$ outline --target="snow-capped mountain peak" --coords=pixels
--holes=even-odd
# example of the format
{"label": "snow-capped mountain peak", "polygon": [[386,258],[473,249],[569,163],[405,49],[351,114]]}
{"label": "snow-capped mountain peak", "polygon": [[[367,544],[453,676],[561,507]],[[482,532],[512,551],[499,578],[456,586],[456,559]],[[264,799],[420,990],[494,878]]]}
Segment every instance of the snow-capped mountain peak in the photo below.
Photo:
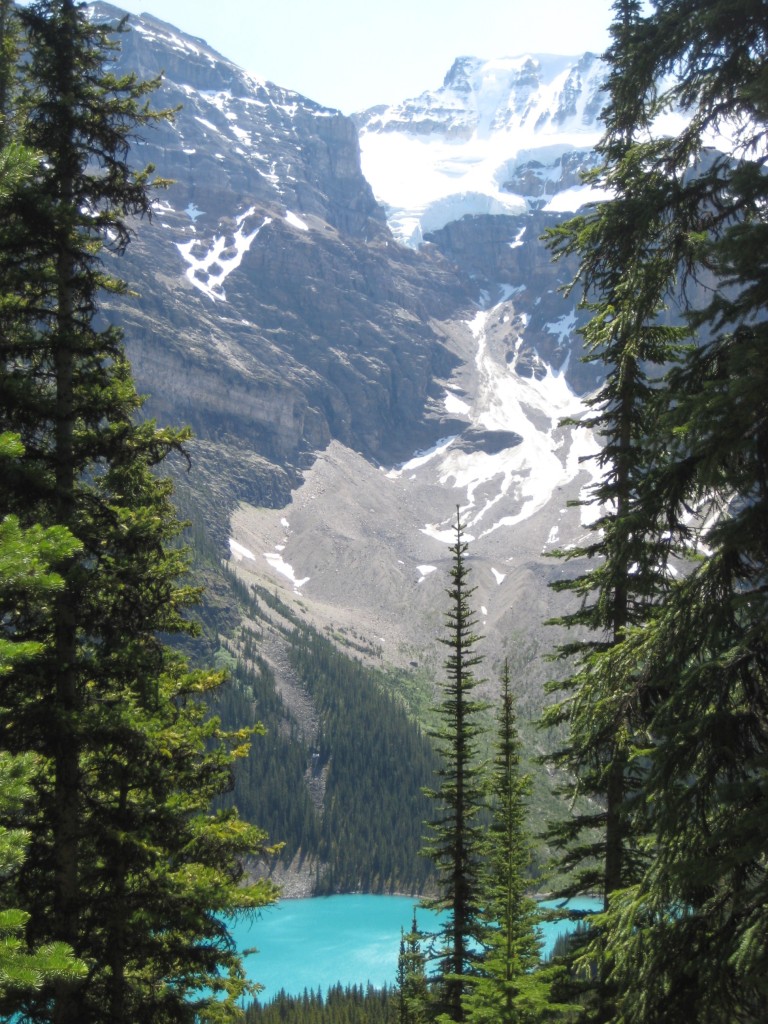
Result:
{"label": "snow-capped mountain peak", "polygon": [[[546,581],[559,571],[541,552],[580,540],[583,524],[566,506],[590,479],[580,459],[591,439],[560,425],[561,416],[578,416],[583,395],[595,386],[595,369],[579,362],[578,310],[559,290],[572,273],[565,260],[553,267],[540,237],[558,217],[545,209],[574,187],[600,129],[593,117],[601,65],[593,58],[458,58],[434,93],[368,114],[360,141],[353,121],[295,93],[247,74],[202,42],[150,17],[136,17],[122,41],[119,69],[149,77],[164,71],[157,106],[179,109],[174,123],[161,123],[137,145],[137,166],[150,162],[174,185],[156,199],[154,221],[142,229],[126,257],[125,275],[142,299],[122,295],[113,301],[148,414],[170,422],[189,422],[194,430],[194,498],[222,551],[228,551],[242,576],[285,591],[316,624],[354,629],[380,646],[393,663],[410,663],[426,645],[439,607],[457,504],[471,533],[484,624],[498,637],[509,636],[513,619],[534,634],[550,610]],[[395,243],[389,229],[412,241],[412,249]],[[121,12],[102,4],[98,9],[110,19]]]}
{"label": "snow-capped mountain peak", "polygon": [[376,108],[356,117],[360,128],[363,169],[378,199],[387,207],[391,230],[401,242],[417,247],[428,234],[465,215],[502,214],[518,215],[545,206],[566,189],[569,196],[557,199],[558,210],[575,209],[597,197],[581,186],[577,172],[601,134],[599,115],[605,99],[602,89],[606,69],[600,58],[589,52],[580,57],[525,55],[487,60],[467,56],[456,58],[439,88],[387,108]]}
{"label": "snow-capped mountain peak", "polygon": [[458,57],[445,77],[440,94],[466,97],[468,108],[474,112],[475,131],[480,134],[503,130],[510,132],[530,128],[539,133],[546,132],[548,122],[560,127],[575,117],[587,128],[594,128],[603,102],[601,87],[604,70],[599,58],[589,53],[580,58],[525,54],[520,56],[486,60],[469,57]]}

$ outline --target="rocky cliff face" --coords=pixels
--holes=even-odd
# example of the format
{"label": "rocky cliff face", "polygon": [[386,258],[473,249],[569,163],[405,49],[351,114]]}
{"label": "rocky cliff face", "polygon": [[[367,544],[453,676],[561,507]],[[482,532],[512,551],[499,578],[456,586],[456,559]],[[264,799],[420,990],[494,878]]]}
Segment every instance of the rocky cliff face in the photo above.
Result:
{"label": "rocky cliff face", "polygon": [[[334,438],[378,461],[397,461],[442,432],[430,405],[435,383],[456,365],[450,330],[442,324],[472,311],[474,294],[465,276],[436,251],[421,255],[396,244],[361,169],[356,127],[348,118],[270,83],[256,81],[204,44],[153,18],[142,15],[123,38],[121,66],[146,77],[164,76],[154,104],[176,110],[174,121],[147,132],[136,149],[137,161],[154,163],[158,175],[174,182],[157,200],[152,225],[142,225],[121,269],[141,297],[119,309],[139,388],[148,394],[148,413],[193,426],[197,435],[195,463],[220,502],[218,527],[225,525],[229,509],[240,499],[273,505],[285,504],[304,467]],[[92,16],[117,19],[122,12],[108,4],[95,4]]]}
{"label": "rocky cliff face", "polygon": [[[578,537],[582,524],[564,506],[590,478],[578,460],[587,443],[559,425],[561,415],[578,415],[583,394],[595,385],[594,370],[581,365],[575,302],[559,293],[573,268],[552,265],[540,235],[586,198],[577,175],[592,159],[590,143],[598,134],[599,64],[596,59],[526,58],[494,62],[460,58],[436,93],[352,120],[271,83],[254,80],[203,42],[148,16],[130,19],[120,59],[122,69],[164,77],[154,104],[177,110],[174,121],[146,132],[134,155],[174,183],[157,198],[151,224],[142,224],[119,270],[139,295],[120,299],[116,307],[147,413],[167,422],[191,424],[196,434],[186,486],[224,557],[230,552],[239,572],[295,599],[317,624],[359,630],[394,663],[423,662],[440,629],[443,580],[456,505],[460,505],[473,539],[484,627],[501,648],[516,630],[536,636],[552,602],[545,584],[559,569],[542,555],[549,546]],[[118,19],[119,9],[97,2],[93,17]]]}

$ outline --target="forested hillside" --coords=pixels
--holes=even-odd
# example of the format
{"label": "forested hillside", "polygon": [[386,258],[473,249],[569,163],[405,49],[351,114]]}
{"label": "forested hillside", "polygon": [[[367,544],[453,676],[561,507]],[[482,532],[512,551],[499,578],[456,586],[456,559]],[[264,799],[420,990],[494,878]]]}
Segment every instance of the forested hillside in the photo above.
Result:
{"label": "forested hillside", "polygon": [[[232,662],[230,683],[216,696],[215,707],[226,727],[257,719],[266,726],[266,735],[253,745],[247,758],[237,765],[232,799],[246,820],[257,821],[284,844],[279,860],[308,877],[307,883],[316,894],[353,891],[419,893],[431,884],[432,868],[419,854],[427,803],[420,790],[430,784],[438,762],[419,721],[398,691],[403,685],[395,674],[369,667],[329,639],[297,621],[289,609],[270,593],[249,591],[234,577],[232,584],[248,627],[242,627],[232,647],[239,655]],[[270,664],[260,653],[274,632],[285,642],[292,681],[304,700],[299,712],[294,701],[282,699]]]}
{"label": "forested hillside", "polygon": [[118,328],[101,315],[104,295],[125,293],[126,284],[106,270],[103,254],[124,252],[161,183],[153,181],[152,167],[136,173],[126,161],[136,134],[168,114],[153,111],[149,99],[157,84],[112,72],[116,26],[92,24],[79,3],[52,0],[20,8],[3,0],[0,11],[0,452],[3,485],[0,491],[0,770],[9,787],[0,798],[0,1010],[5,1020],[52,1021],[69,1024],[91,1021],[212,1020],[237,1013],[242,998],[253,991],[229,936],[227,918],[238,912],[253,914],[276,897],[274,885],[244,878],[244,858],[269,854],[265,834],[230,810],[211,806],[228,788],[233,763],[243,756],[254,730],[224,731],[205,703],[224,678],[209,665],[194,670],[165,640],[195,632],[188,615],[199,594],[190,584],[170,482],[159,473],[166,460],[181,455],[190,433],[144,419]]}
{"label": "forested hillside", "polygon": [[256,1003],[247,1010],[245,1018],[247,1024],[282,1024],[287,1020],[300,1024],[392,1024],[401,1019],[398,995],[392,991],[358,987],[343,989],[339,985],[326,993],[309,993],[297,998],[280,994],[271,1002],[263,1007]]}

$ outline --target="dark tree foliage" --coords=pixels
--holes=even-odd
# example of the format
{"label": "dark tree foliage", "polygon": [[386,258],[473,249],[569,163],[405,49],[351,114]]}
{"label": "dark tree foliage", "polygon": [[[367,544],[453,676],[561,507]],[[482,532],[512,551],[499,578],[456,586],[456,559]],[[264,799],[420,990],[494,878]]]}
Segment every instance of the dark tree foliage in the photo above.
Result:
{"label": "dark tree foliage", "polygon": [[[15,516],[6,516],[0,523],[0,605],[47,602],[63,584],[62,578],[50,570],[51,565],[76,552],[79,546],[64,527],[43,529],[37,525],[24,530]],[[4,904],[0,909],[0,1000],[11,994],[37,989],[58,979],[74,979],[85,975],[87,966],[74,960],[71,948],[58,941],[31,950],[23,937],[29,920],[29,912]],[[0,749],[0,876],[7,880],[16,877],[25,860],[31,833],[25,828],[27,812],[33,801],[33,784],[38,765],[34,754],[27,752],[16,754]],[[0,676],[42,654],[42,644],[0,635]],[[0,473],[24,452],[16,436],[3,433],[0,437]],[[12,190],[16,175],[9,173],[9,161],[3,160],[0,187],[6,195]]]}
{"label": "dark tree foliage", "polygon": [[429,1019],[430,996],[429,991],[429,982],[426,971],[426,956],[423,948],[425,936],[419,931],[415,908],[409,933],[402,932],[398,956],[397,973],[398,1024],[425,1024]]}
{"label": "dark tree foliage", "polygon": [[300,859],[316,857],[319,851],[320,819],[306,783],[306,774],[311,763],[312,752],[299,728],[286,713],[276,692],[274,676],[268,664],[257,656],[253,662],[247,643],[245,657],[249,667],[241,661],[230,671],[228,681],[214,696],[212,707],[226,728],[234,729],[258,719],[265,727],[266,733],[234,767],[233,791],[220,799],[220,806],[235,806],[243,820],[259,823],[268,834],[281,837],[280,860],[289,865],[298,854]]}
{"label": "dark tree foliage", "polygon": [[404,709],[361,664],[346,657],[335,646],[311,630],[297,629],[291,638],[291,663],[313,697],[320,719],[319,734],[310,759],[311,773],[325,776],[323,814],[319,832],[319,856],[329,866],[326,874],[319,880],[320,892],[363,890],[369,892],[423,892],[433,874],[430,865],[418,856],[421,844],[421,825],[428,812],[429,802],[421,790],[437,764],[430,743]]}
{"label": "dark tree foliage", "polygon": [[326,994],[305,991],[302,996],[290,996],[281,991],[272,1001],[262,1004],[254,1003],[246,1010],[245,1021],[249,1024],[285,1024],[289,1021],[293,1024],[398,1024],[398,1002],[396,996],[390,988],[378,989],[359,986],[344,987],[337,985],[331,987]]}
{"label": "dark tree foliage", "polygon": [[[640,619],[631,621],[592,667],[597,725],[629,710],[624,776],[633,780],[621,804],[623,829],[650,857],[613,892],[586,954],[612,989],[612,1020],[637,1024],[682,1019],[710,1024],[762,1020],[768,1011],[766,934],[768,897],[766,814],[768,607],[766,596],[766,546],[768,535],[768,434],[766,428],[766,217],[768,182],[766,171],[766,6],[756,0],[658,0],[617,25],[612,59],[621,76],[611,91],[615,120],[608,122],[603,149],[616,200],[605,204],[608,218],[625,211],[626,232],[638,242],[631,274],[649,294],[677,301],[697,345],[682,356],[651,395],[652,421],[643,432],[634,465],[643,469],[625,507],[642,540],[663,553],[664,546],[690,553],[693,561],[682,574],[653,584],[656,592]],[[655,131],[654,118],[675,106],[686,115],[686,125],[673,137]],[[609,240],[597,235],[584,250],[586,268],[612,255]],[[630,164],[643,172],[632,177],[623,172]]]}
{"label": "dark tree foliage", "polygon": [[[550,232],[548,241],[556,256],[577,253],[582,261],[572,288],[581,287],[591,318],[583,331],[589,359],[605,366],[605,382],[587,404],[592,412],[575,426],[593,429],[602,444],[593,461],[601,474],[585,502],[599,511],[591,526],[593,543],[559,554],[569,560],[588,560],[590,566],[575,578],[556,583],[555,589],[574,593],[581,599],[577,610],[555,621],[579,632],[581,636],[561,648],[559,656],[576,659],[576,672],[550,689],[566,691],[566,697],[547,711],[542,722],[547,726],[568,722],[570,730],[569,744],[553,757],[558,766],[576,774],[572,795],[598,799],[600,807],[567,820],[551,831],[550,840],[563,848],[563,867],[579,867],[567,894],[602,892],[605,897],[637,876],[643,858],[624,818],[625,802],[637,784],[629,765],[634,738],[645,722],[648,701],[627,689],[617,696],[600,670],[604,655],[624,638],[627,629],[645,621],[667,588],[666,566],[673,550],[647,511],[644,515],[636,502],[649,472],[648,442],[656,424],[658,388],[648,376],[655,366],[657,375],[677,354],[686,329],[667,327],[661,320],[668,289],[675,276],[676,254],[657,254],[654,246],[663,227],[655,195],[665,182],[648,180],[648,165],[636,155],[635,136],[646,125],[629,122],[620,101],[628,85],[624,67],[627,42],[636,27],[640,5],[631,0],[615,3],[614,46],[607,52],[609,104],[603,112],[607,132],[597,149],[604,162],[590,176],[591,182],[618,195],[612,203],[602,203]],[[637,115],[649,116],[643,106]]]}
{"label": "dark tree foliage", "polygon": [[515,702],[507,663],[504,668],[495,752],[488,780],[491,819],[483,846],[484,859],[480,877],[482,904],[482,945],[475,958],[475,975],[470,980],[470,989],[463,1002],[469,1024],[526,1024],[561,1019],[576,1007],[556,1003],[552,995],[552,986],[558,970],[540,963],[541,938],[537,930],[541,917],[535,901],[527,892],[527,872],[531,851],[531,841],[526,822],[527,800],[530,793],[530,777],[521,772],[521,742],[517,732]]}
{"label": "dark tree foliage", "polygon": [[425,906],[447,910],[446,922],[437,936],[438,947],[435,953],[438,976],[435,995],[438,1012],[446,1013],[454,1022],[465,1020],[463,998],[467,992],[467,978],[473,970],[473,951],[482,940],[482,912],[480,882],[482,851],[482,829],[479,815],[485,803],[481,770],[478,760],[478,738],[481,731],[480,717],[487,705],[471,696],[477,684],[473,670],[483,659],[474,650],[479,638],[474,632],[475,620],[470,603],[474,589],[469,585],[468,546],[464,538],[464,528],[457,511],[456,540],[451,549],[453,563],[450,573],[451,585],[447,590],[449,609],[446,615],[446,636],[442,641],[449,650],[445,665],[447,679],[442,688],[442,698],[435,708],[439,723],[433,734],[442,762],[436,773],[440,780],[438,788],[427,791],[437,810],[427,823],[430,831],[424,852],[434,863],[438,872],[438,897],[425,902]]}
{"label": "dark tree foliage", "polygon": [[[642,767],[632,756],[655,702],[653,694],[630,674],[620,683],[604,668],[612,650],[648,618],[667,590],[670,556],[682,553],[654,519],[653,507],[638,502],[650,471],[650,438],[659,424],[659,376],[680,355],[686,327],[670,327],[664,320],[683,251],[679,241],[669,246],[670,224],[662,205],[668,181],[653,171],[653,152],[636,142],[647,129],[653,110],[648,96],[637,92],[626,67],[640,20],[641,5],[635,0],[616,0],[612,45],[607,53],[609,102],[602,114],[607,129],[597,149],[603,163],[589,176],[592,183],[616,196],[613,201],[601,203],[548,233],[556,259],[570,253],[580,257],[580,269],[571,287],[583,289],[582,305],[592,316],[583,331],[589,361],[600,362],[606,371],[603,385],[587,402],[591,412],[578,426],[594,430],[601,446],[593,460],[600,475],[584,504],[595,506],[592,543],[559,555],[588,565],[578,576],[556,583],[555,589],[573,593],[581,600],[577,609],[555,621],[577,632],[577,638],[561,647],[558,655],[576,665],[573,674],[549,688],[566,694],[543,714],[544,726],[569,724],[568,742],[551,760],[571,777],[570,796],[586,808],[551,827],[547,838],[560,852],[560,866],[571,873],[560,894],[602,893],[606,908],[611,894],[638,879],[648,855],[637,820],[631,826],[627,816],[642,785]],[[596,974],[597,1019],[610,1019],[614,1013],[605,970]]]}
{"label": "dark tree foliage", "polygon": [[[1,746],[15,757],[33,753],[36,763],[26,856],[18,871],[0,878],[0,900],[28,914],[26,933],[33,946],[65,942],[89,968],[86,976],[62,972],[27,992],[3,992],[0,1013],[34,1021],[91,1022],[218,1020],[236,1015],[238,998],[250,989],[225,924],[225,914],[257,907],[275,896],[269,884],[239,886],[244,857],[264,850],[264,835],[229,811],[212,814],[209,803],[230,784],[231,764],[246,751],[251,729],[227,735],[207,712],[204,699],[221,680],[216,672],[188,672],[185,662],[162,643],[159,635],[187,633],[186,612],[197,594],[185,581],[186,556],[177,543],[181,527],[172,505],[170,484],[154,474],[166,456],[180,449],[188,434],[139,421],[140,407],[117,328],[101,325],[100,294],[127,287],[105,271],[101,256],[105,245],[119,255],[130,240],[132,219],[151,210],[150,171],[133,173],[127,160],[132,137],[159,117],[145,103],[154,85],[108,71],[118,27],[93,24],[82,4],[51,0],[13,11],[3,3],[0,27],[9,34],[17,18],[23,33],[2,39],[3,125],[14,145],[33,155],[33,168],[10,194],[0,193],[0,429],[18,434],[24,450],[4,472],[0,514],[14,517],[24,531],[61,529],[76,541],[50,561],[60,585],[43,599],[24,599],[0,587],[2,637],[36,646],[35,658],[12,664],[0,678]],[[15,62],[16,38],[23,40],[23,55]]]}

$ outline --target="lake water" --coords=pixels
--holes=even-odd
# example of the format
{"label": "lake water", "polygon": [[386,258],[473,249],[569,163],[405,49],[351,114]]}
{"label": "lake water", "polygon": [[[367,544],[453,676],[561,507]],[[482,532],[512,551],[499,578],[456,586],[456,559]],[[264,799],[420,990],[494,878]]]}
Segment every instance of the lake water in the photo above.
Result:
{"label": "lake water", "polygon": [[[415,899],[410,897],[359,895],[340,895],[328,897],[282,901],[273,907],[265,909],[255,922],[236,922],[232,930],[240,949],[256,947],[260,951],[246,960],[249,976],[264,986],[260,999],[267,1002],[282,989],[293,995],[301,995],[305,989],[326,991],[332,985],[373,984],[376,988],[395,983],[401,929],[410,930]],[[568,922],[550,922],[543,925],[545,950],[551,949],[558,935],[568,930]],[[417,910],[418,928],[427,931],[433,928],[434,915],[424,910]],[[597,901],[578,901],[579,909],[599,909]]]}

